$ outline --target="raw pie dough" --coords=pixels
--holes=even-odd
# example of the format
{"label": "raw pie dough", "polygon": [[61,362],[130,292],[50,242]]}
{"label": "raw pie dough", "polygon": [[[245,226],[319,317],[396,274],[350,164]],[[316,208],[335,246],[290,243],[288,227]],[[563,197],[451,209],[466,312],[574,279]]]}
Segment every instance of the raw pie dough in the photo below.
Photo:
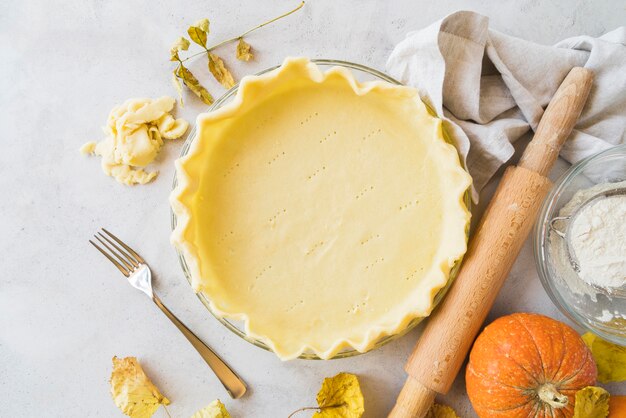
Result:
{"label": "raw pie dough", "polygon": [[163,144],[163,139],[177,139],[185,133],[189,124],[183,119],[176,119],[170,114],[176,101],[172,98],[165,96],[157,99],[140,98],[127,100],[122,104],[113,108],[109,115],[106,127],[103,128],[106,138],[99,142],[89,142],[83,145],[79,151],[83,154],[90,154],[102,157],[102,169],[106,174],[115,178],[118,182],[128,185],[145,184],[151,181],[157,176],[158,172],[148,172],[142,169],[153,162]]}
{"label": "raw pie dough", "polygon": [[442,138],[442,121],[430,115],[414,89],[378,81],[358,83],[347,69],[333,68],[324,73],[306,58],[287,59],[280,68],[264,75],[243,78],[235,100],[223,107],[198,117],[198,134],[187,155],[177,161],[178,185],[170,198],[178,223],[171,240],[187,260],[195,291],[205,293],[218,315],[245,321],[245,333],[266,343],[282,359],[292,359],[307,351],[325,359],[350,346],[362,352],[369,350],[382,336],[400,333],[415,318],[430,314],[434,295],[446,284],[451,267],[466,251],[466,229],[470,216],[462,198],[472,179],[461,167],[456,150]]}

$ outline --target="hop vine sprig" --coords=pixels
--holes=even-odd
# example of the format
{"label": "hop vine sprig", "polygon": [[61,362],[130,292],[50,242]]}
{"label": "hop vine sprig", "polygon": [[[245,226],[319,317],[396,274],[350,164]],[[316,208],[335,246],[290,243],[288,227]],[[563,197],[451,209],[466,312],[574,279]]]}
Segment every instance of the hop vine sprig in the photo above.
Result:
{"label": "hop vine sprig", "polygon": [[226,44],[237,42],[235,57],[239,60],[247,62],[254,58],[251,45],[247,43],[244,37],[253,32],[282,18],[289,16],[302,8],[306,2],[302,1],[297,7],[281,15],[254,27],[235,37],[222,41],[211,46],[207,46],[210,23],[208,19],[199,20],[188,28],[187,33],[192,42],[200,46],[203,50],[181,59],[180,52],[189,50],[191,43],[186,37],[179,37],[170,49],[170,61],[178,63],[173,72],[173,82],[177,91],[182,106],[182,85],[186,87],[204,102],[209,105],[214,101],[213,97],[186,66],[185,62],[199,55],[206,54],[208,61],[208,70],[223,87],[228,89],[235,85],[235,80],[231,73],[226,66],[223,59],[213,52],[217,48]]}

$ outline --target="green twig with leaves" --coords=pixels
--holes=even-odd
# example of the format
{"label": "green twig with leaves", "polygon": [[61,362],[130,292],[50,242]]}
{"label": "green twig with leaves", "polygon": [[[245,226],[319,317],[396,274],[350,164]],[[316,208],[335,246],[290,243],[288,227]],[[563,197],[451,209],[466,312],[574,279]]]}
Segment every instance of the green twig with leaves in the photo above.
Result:
{"label": "green twig with leaves", "polygon": [[170,50],[170,61],[177,62],[177,66],[173,73],[173,81],[179,95],[182,106],[182,83],[206,104],[211,104],[214,100],[212,96],[184,64],[188,60],[202,54],[207,54],[209,71],[222,86],[228,89],[235,85],[235,80],[222,59],[212,51],[223,45],[237,41],[236,58],[242,61],[249,61],[254,58],[251,46],[243,38],[252,32],[294,13],[303,7],[306,2],[302,1],[296,8],[279,16],[254,27],[235,37],[220,42],[211,46],[207,46],[207,40],[209,32],[209,19],[203,19],[188,28],[187,32],[190,39],[196,44],[202,47],[203,51],[198,52],[182,59],[178,53],[189,50],[190,42],[186,37],[179,37]]}

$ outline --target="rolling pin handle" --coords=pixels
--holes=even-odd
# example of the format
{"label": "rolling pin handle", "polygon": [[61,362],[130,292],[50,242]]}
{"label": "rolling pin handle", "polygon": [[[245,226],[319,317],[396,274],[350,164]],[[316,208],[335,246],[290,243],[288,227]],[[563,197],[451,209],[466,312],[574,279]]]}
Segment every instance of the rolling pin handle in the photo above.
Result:
{"label": "rolling pin handle", "polygon": [[416,379],[409,375],[398,397],[394,407],[387,418],[422,418],[426,416],[434,401],[436,392],[425,386]]}
{"label": "rolling pin handle", "polygon": [[592,71],[586,68],[575,67],[570,72],[558,89],[549,104],[538,126],[533,139],[528,145],[518,165],[545,176],[547,176],[558,156],[561,148],[569,136],[584,107],[591,90],[594,76]]}

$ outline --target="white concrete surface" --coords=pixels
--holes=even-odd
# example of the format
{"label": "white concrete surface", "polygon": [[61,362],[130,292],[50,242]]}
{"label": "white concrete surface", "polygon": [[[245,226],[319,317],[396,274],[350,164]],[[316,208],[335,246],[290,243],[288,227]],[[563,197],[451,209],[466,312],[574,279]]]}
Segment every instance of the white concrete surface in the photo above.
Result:
{"label": "white concrete surface", "polygon": [[[300,406],[313,405],[322,378],[343,371],[359,374],[366,401],[366,418],[383,417],[391,407],[404,379],[403,364],[419,334],[417,330],[377,351],[348,360],[283,362],[233,335],[209,315],[185,282],[168,238],[170,231],[168,202],[174,160],[183,142],[168,143],[157,162],[162,174],[151,186],[123,187],[101,173],[98,160],[79,156],[77,149],[86,140],[100,139],[100,130],[111,107],[129,97],[174,94],[170,81],[169,45],[192,22],[204,16],[211,18],[212,40],[219,41],[297,5],[297,0],[123,1],[26,1],[0,1],[0,417],[121,417],[110,397],[108,383],[112,356],[137,355],[148,373],[173,403],[169,408],[173,417],[186,417],[216,398],[221,398],[235,417],[285,417]],[[234,45],[219,50],[230,62],[237,78],[278,63],[288,54],[351,60],[382,69],[392,47],[408,31],[423,26],[451,12],[465,8],[491,16],[493,28],[545,44],[578,34],[598,35],[626,22],[626,9],[622,1],[589,0],[419,1],[354,1],[310,0],[300,13],[248,37],[256,52],[256,61],[243,65],[232,60]],[[99,226],[109,227],[141,250],[156,272],[157,288],[166,304],[234,366],[251,387],[247,397],[233,402],[188,343],[146,297],[132,288],[86,241]],[[516,311],[537,311],[563,320],[539,284],[530,247],[527,243],[489,318]],[[440,400],[455,407],[462,417],[473,416],[460,377],[451,392]],[[188,96],[186,108],[178,113],[192,120],[205,106]],[[193,65],[216,96],[223,90],[204,73],[204,60]],[[554,171],[554,177],[567,167],[562,161]],[[165,417],[163,410],[154,416]]]}

